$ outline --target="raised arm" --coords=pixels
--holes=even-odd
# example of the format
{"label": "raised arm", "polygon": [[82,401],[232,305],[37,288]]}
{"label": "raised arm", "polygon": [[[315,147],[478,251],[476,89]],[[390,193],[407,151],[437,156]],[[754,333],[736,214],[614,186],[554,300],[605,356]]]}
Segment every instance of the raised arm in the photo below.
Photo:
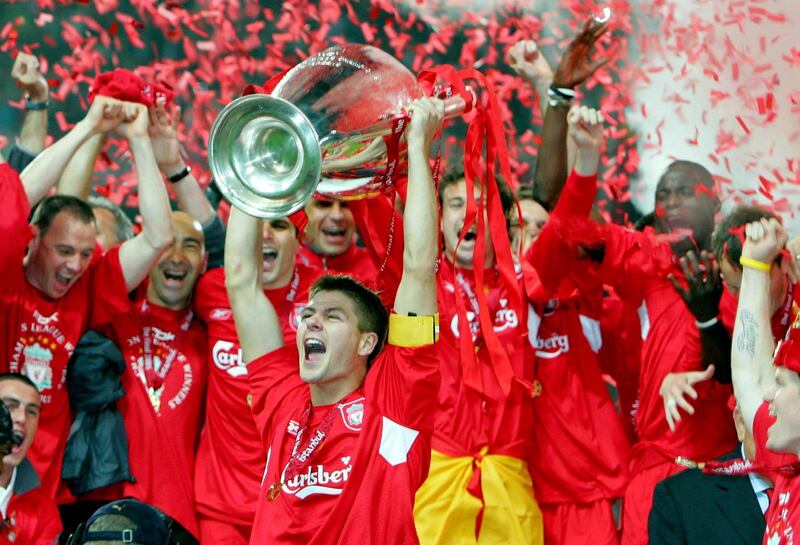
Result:
{"label": "raised arm", "polygon": [[509,51],[509,65],[517,74],[537,92],[540,110],[544,114],[547,108],[549,100],[548,95],[548,90],[553,80],[553,72],[548,62],[540,51],[534,40],[522,40],[512,45]]}
{"label": "raised arm", "polygon": [[139,104],[125,103],[126,117],[127,121],[119,125],[118,132],[127,139],[133,156],[138,182],[139,207],[142,218],[142,231],[135,237],[122,244],[119,255],[121,268],[129,291],[133,290],[147,275],[162,253],[173,241],[171,214],[168,196],[156,164],[152,146],[148,133],[148,118],[146,106]]}
{"label": "raised arm", "polygon": [[106,138],[106,134],[95,134],[82,144],[69,161],[58,183],[58,194],[71,195],[86,200],[89,195],[95,164],[98,157],[103,148]]}
{"label": "raised arm", "polygon": [[261,356],[283,346],[283,335],[278,317],[273,306],[264,293],[262,274],[263,233],[262,220],[252,217],[235,207],[231,207],[225,245],[225,271],[226,287],[234,317],[238,338],[243,351],[243,363],[247,364]]}
{"label": "raised arm", "polygon": [[94,135],[103,133],[113,129],[124,119],[125,112],[124,103],[118,100],[101,96],[97,96],[92,104],[83,120],[77,123],[75,127],[59,140],[40,153],[25,169],[20,176],[31,207],[35,206],[57,182],[69,161],[84,142]]}
{"label": "raised arm", "polygon": [[787,240],[786,232],[775,218],[752,223],[746,226],[746,240],[742,250],[742,277],[732,343],[731,362],[732,379],[736,400],[748,430],[752,431],[754,417],[763,400],[764,393],[774,385],[774,369],[772,358],[775,346],[772,336],[770,318],[770,270]]}
{"label": "raised arm", "polygon": [[186,212],[202,226],[205,239],[206,250],[208,258],[207,265],[208,270],[223,266],[225,238],[225,226],[215,211],[197,180],[183,158],[180,142],[178,138],[178,126],[182,109],[177,104],[168,109],[165,97],[159,97],[154,107],[150,108],[150,136],[159,168],[169,182],[176,196],[180,209]]}
{"label": "raised arm", "polygon": [[561,59],[554,74],[551,86],[554,90],[544,117],[542,131],[542,142],[540,146],[534,180],[535,195],[552,208],[555,204],[566,180],[569,165],[567,152],[568,144],[566,136],[568,131],[567,116],[571,101],[567,94],[574,96],[574,88],[583,83],[599,68],[609,61],[605,59],[591,61],[589,57],[594,44],[608,29],[608,23],[598,23],[593,19],[589,19],[582,30],[574,39]]}
{"label": "raised arm", "polygon": [[187,167],[181,152],[181,147],[178,137],[178,125],[180,120],[181,110],[180,106],[174,105],[168,109],[165,98],[159,97],[154,107],[150,109],[150,134],[158,167],[168,180],[175,180],[172,184],[180,208],[202,225],[206,225],[214,216],[214,211],[195,177]]}
{"label": "raised arm", "polygon": [[444,103],[438,99],[424,98],[415,101],[410,108],[411,120],[407,130],[408,154],[408,193],[404,214],[404,240],[403,273],[394,302],[394,313],[402,315],[433,315],[437,313],[437,298],[435,272],[438,255],[439,228],[436,191],[429,162],[429,151],[432,140],[441,127],[444,115]]}
{"label": "raised arm", "polygon": [[48,111],[49,87],[46,79],[39,70],[40,64],[35,56],[20,52],[15,60],[11,74],[15,81],[22,86],[26,93],[25,104],[25,112],[19,138],[19,146],[34,155],[44,150],[47,134],[48,124]]}

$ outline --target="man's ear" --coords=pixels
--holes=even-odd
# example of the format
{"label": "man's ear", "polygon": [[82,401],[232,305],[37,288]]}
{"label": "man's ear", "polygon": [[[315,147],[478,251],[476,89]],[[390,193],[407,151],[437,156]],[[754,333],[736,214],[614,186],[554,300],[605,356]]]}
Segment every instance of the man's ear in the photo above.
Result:
{"label": "man's ear", "polygon": [[378,343],[378,337],[377,333],[373,332],[362,333],[359,343],[358,350],[358,356],[368,356],[372,354],[374,350]]}

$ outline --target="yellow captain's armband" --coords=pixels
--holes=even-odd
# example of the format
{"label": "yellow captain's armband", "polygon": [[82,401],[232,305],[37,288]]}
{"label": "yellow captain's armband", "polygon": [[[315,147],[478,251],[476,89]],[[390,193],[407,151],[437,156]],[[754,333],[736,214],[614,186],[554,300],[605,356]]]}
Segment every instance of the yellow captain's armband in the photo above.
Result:
{"label": "yellow captain's armband", "polygon": [[410,348],[423,346],[435,343],[438,339],[439,335],[439,317],[438,313],[434,315],[418,316],[407,316],[391,313],[389,323],[388,343],[394,346]]}

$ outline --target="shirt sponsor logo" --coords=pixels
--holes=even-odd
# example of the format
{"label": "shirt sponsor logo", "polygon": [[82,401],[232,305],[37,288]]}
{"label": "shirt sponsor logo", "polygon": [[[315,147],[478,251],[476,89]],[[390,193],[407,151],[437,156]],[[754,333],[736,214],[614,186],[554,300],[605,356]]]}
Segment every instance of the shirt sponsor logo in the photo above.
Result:
{"label": "shirt sponsor logo", "polygon": [[304,473],[297,475],[289,481],[284,481],[286,469],[285,467],[281,479],[284,483],[282,489],[285,493],[294,495],[300,500],[315,494],[330,495],[341,495],[344,485],[348,480],[352,469],[350,455],[340,458],[341,466],[331,471],[327,470],[323,464],[308,467]]}
{"label": "shirt sponsor logo", "polygon": [[246,366],[242,365],[242,351],[240,347],[231,342],[222,340],[218,340],[214,345],[212,351],[212,359],[217,368],[221,369],[233,377],[240,377],[247,374]]}
{"label": "shirt sponsor logo", "polygon": [[232,319],[232,313],[231,309],[223,308],[216,308],[211,310],[209,314],[209,320],[226,321]]}
{"label": "shirt sponsor logo", "polygon": [[569,337],[566,335],[560,335],[554,334],[549,337],[543,338],[537,336],[534,343],[535,353],[536,356],[546,359],[551,359],[556,358],[562,354],[568,352],[570,348],[569,341]]}
{"label": "shirt sponsor logo", "polygon": [[[508,329],[516,328],[519,324],[519,320],[516,312],[512,309],[503,307],[496,311],[493,329],[495,333],[500,333]],[[480,328],[480,323],[479,319],[475,313],[467,310],[466,314],[468,319],[473,339],[474,341],[477,337]],[[455,314],[451,321],[451,329],[455,337],[459,338],[459,321],[458,314]]]}

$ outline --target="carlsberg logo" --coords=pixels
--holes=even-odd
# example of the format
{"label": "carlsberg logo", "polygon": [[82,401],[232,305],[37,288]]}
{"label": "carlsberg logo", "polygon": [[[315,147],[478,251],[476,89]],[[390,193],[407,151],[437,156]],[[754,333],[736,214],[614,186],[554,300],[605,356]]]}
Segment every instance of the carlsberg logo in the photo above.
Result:
{"label": "carlsberg logo", "polygon": [[297,475],[289,481],[284,482],[283,489],[285,493],[296,495],[300,500],[313,494],[338,495],[342,493],[342,486],[349,478],[352,468],[349,464],[341,469],[333,471],[326,471],[323,465],[309,466],[305,473]]}
{"label": "carlsberg logo", "polygon": [[554,334],[546,338],[537,337],[534,343],[534,347],[536,350],[536,355],[545,358],[554,358],[569,351],[569,337],[566,335],[558,335]]}

